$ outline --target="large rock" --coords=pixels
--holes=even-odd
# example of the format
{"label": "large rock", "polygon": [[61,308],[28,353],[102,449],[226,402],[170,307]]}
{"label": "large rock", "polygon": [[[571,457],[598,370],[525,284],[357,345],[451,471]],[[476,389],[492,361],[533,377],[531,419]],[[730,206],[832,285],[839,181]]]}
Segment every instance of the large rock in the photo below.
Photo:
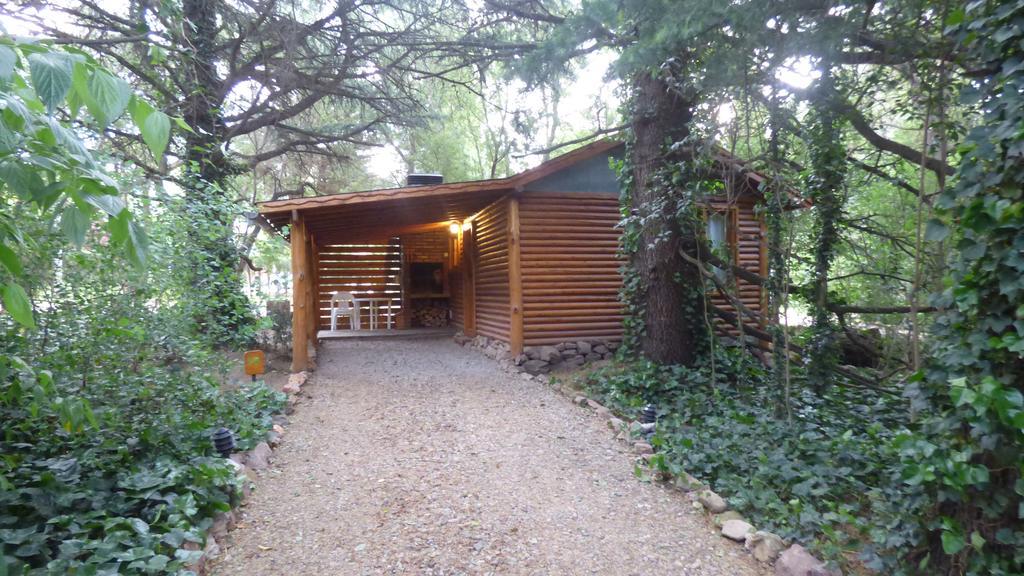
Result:
{"label": "large rock", "polygon": [[775,576],[841,576],[840,572],[828,569],[824,563],[813,556],[804,548],[798,544],[794,544],[780,554],[775,564]]}
{"label": "large rock", "polygon": [[710,490],[704,490],[699,493],[698,498],[699,502],[710,512],[714,514],[718,514],[724,512],[729,508],[726,502],[722,497]]}
{"label": "large rock", "polygon": [[223,541],[229,531],[235,528],[236,520],[235,511],[219,512],[214,516],[213,521],[209,529],[209,534],[215,539]]}
{"label": "large rock", "polygon": [[578,354],[577,354],[569,358],[564,361],[566,366],[571,367],[577,367],[582,366],[585,362],[585,358]]}
{"label": "large rock", "polygon": [[206,540],[203,553],[204,558],[208,561],[217,558],[220,554],[221,549],[217,542],[216,538],[212,535],[208,534]]}
{"label": "large rock", "polygon": [[308,376],[306,371],[301,372],[289,375],[288,382],[283,386],[282,390],[288,394],[298,394],[300,391],[302,386],[306,383]]}
{"label": "large rock", "polygon": [[725,537],[738,542],[744,542],[748,533],[753,532],[753,526],[747,522],[741,519],[731,519],[725,521],[722,525],[721,534]]}
{"label": "large rock", "polygon": [[591,353],[592,347],[590,343],[585,341],[580,341],[576,343],[576,347],[579,353],[580,354],[585,356],[590,353]]}
{"label": "large rock", "polygon": [[641,455],[646,454],[653,454],[654,451],[652,446],[645,442],[635,442],[633,445],[634,452]]}
{"label": "large rock", "polygon": [[765,563],[770,563],[775,560],[785,547],[783,540],[777,535],[773,533],[765,531],[757,531],[746,535],[745,548],[751,551],[752,555],[759,561]]}
{"label": "large rock", "polygon": [[704,489],[704,485],[697,479],[685,472],[682,473],[682,474],[674,478],[672,482],[676,488],[685,492],[690,492]]}
{"label": "large rock", "polygon": [[245,461],[245,465],[254,470],[263,470],[269,468],[272,451],[269,445],[265,442],[260,442],[256,447],[247,454]]}
{"label": "large rock", "polygon": [[603,358],[601,354],[593,353],[589,353],[584,356],[585,361],[587,362],[591,362],[595,361],[600,360]]}
{"label": "large rock", "polygon": [[603,355],[608,354],[609,350],[606,345],[600,344],[593,347],[592,352]]}
{"label": "large rock", "polygon": [[544,346],[540,348],[538,359],[546,362],[553,363],[561,361],[561,352],[556,348],[552,346]]}
{"label": "large rock", "polygon": [[544,374],[550,371],[550,364],[543,360],[536,359],[532,360],[529,360],[523,363],[522,367],[524,371],[532,375]]}
{"label": "large rock", "polygon": [[730,520],[743,520],[742,515],[738,512],[732,510],[728,510],[722,513],[717,514],[713,517],[713,521],[716,526],[721,527],[725,524],[724,523]]}

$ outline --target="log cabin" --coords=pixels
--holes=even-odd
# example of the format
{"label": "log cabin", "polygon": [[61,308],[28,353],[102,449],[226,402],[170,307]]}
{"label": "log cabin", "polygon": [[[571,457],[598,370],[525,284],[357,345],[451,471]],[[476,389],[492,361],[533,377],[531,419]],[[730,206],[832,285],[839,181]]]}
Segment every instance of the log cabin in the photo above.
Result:
{"label": "log cabin", "polygon": [[[291,243],[293,284],[293,372],[307,369],[310,345],[356,327],[403,330],[448,325],[469,337],[483,337],[504,346],[514,357],[541,347],[585,341],[592,345],[613,345],[623,337],[623,311],[619,300],[621,259],[618,253],[621,215],[618,180],[611,163],[624,155],[624,144],[602,139],[510,177],[448,184],[437,175],[410,175],[406,187],[283,199],[261,203],[258,210],[266,223]],[[764,226],[755,209],[765,179],[723,152],[721,162],[730,167],[723,194],[709,199],[705,208],[708,242],[726,252],[737,265],[764,276],[767,268]],[[349,315],[338,319],[337,330],[331,331],[331,296],[336,292],[348,292],[364,303],[356,326]],[[739,301],[756,312],[763,309],[763,295],[759,285],[738,279]],[[720,294],[711,298],[716,305],[729,306]]]}

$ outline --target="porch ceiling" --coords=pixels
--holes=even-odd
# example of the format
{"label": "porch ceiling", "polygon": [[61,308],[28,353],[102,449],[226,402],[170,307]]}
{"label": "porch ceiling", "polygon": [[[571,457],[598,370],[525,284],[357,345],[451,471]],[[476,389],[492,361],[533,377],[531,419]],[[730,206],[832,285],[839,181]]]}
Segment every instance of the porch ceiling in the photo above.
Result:
{"label": "porch ceiling", "polygon": [[293,210],[302,216],[310,233],[319,245],[378,240],[428,224],[434,223],[466,220],[496,200],[512,191],[507,179],[412,187],[296,199],[265,203],[260,206],[260,213],[269,224],[279,231],[290,222]]}

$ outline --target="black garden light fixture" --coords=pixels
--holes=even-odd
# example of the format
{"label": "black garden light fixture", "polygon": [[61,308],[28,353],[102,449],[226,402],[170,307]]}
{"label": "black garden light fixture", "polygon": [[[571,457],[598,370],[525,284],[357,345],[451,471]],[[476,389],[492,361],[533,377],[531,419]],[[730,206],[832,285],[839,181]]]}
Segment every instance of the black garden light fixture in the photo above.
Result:
{"label": "black garden light fixture", "polygon": [[235,448],[235,440],[233,434],[229,429],[222,427],[213,433],[212,437],[215,449],[219,453],[225,458],[229,457],[232,452]]}
{"label": "black garden light fixture", "polygon": [[652,404],[647,404],[642,410],[640,417],[640,422],[643,424],[652,424],[656,423],[657,419],[657,408]]}

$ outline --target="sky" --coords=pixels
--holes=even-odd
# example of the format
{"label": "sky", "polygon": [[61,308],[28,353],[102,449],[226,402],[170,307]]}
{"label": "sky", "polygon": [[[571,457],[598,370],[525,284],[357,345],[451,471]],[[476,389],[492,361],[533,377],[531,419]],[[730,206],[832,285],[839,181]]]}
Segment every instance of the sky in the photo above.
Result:
{"label": "sky", "polygon": [[[615,58],[615,54],[609,50],[590,55],[578,71],[575,77],[565,88],[558,107],[563,132],[583,131],[596,129],[591,111],[596,97],[607,107],[614,110],[620,105],[615,95],[619,82],[615,80],[606,80],[607,73]],[[404,170],[404,165],[393,145],[371,148],[365,155],[368,169],[372,175],[385,180],[392,180],[394,175]],[[514,93],[509,100],[515,104],[534,111],[543,110],[540,91],[522,92],[522,82],[511,82],[508,89]],[[513,171],[518,172],[535,166],[543,161],[542,155],[536,154],[513,159]]]}

